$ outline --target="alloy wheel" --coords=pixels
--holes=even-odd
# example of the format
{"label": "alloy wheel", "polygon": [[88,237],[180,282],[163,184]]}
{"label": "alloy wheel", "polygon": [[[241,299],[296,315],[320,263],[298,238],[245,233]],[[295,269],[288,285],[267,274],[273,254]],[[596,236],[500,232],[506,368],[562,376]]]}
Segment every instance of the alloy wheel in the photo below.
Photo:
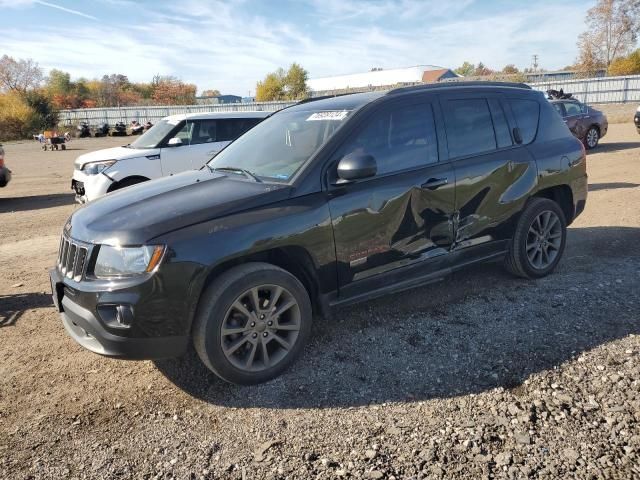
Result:
{"label": "alloy wheel", "polygon": [[560,250],[562,243],[562,225],[560,220],[554,212],[546,210],[536,216],[529,228],[526,245],[526,250],[527,256],[532,267],[538,270],[543,270],[553,264]]}
{"label": "alloy wheel", "polygon": [[260,371],[273,367],[282,361],[292,349],[298,338],[301,326],[301,314],[300,307],[294,296],[284,287],[277,285],[262,285],[251,288],[236,298],[227,311],[221,327],[221,344],[224,355],[233,366],[243,371],[250,372]]}
{"label": "alloy wheel", "polygon": [[587,136],[587,145],[591,148],[595,148],[597,145],[599,137],[598,132],[595,128],[592,128],[588,131]]}

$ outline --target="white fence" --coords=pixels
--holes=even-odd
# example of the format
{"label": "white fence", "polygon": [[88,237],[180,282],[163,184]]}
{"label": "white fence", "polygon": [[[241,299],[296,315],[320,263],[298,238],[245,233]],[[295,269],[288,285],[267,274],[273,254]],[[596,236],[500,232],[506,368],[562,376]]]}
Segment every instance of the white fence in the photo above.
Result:
{"label": "white fence", "polygon": [[234,103],[226,104],[200,105],[170,106],[151,106],[100,108],[94,108],[67,110],[60,110],[60,125],[69,126],[85,121],[94,126],[104,123],[112,125],[119,121],[129,124],[133,120],[143,123],[150,121],[154,123],[169,115],[193,113],[214,112],[270,111],[276,111],[293,104],[295,102],[275,102]]}
{"label": "white fence", "polygon": [[631,76],[607,77],[597,78],[564,80],[534,83],[530,84],[533,89],[544,91],[551,89],[558,90],[562,89],[567,93],[572,93],[573,97],[587,104],[610,103],[620,103],[633,102],[640,103],[640,75],[635,75]]}

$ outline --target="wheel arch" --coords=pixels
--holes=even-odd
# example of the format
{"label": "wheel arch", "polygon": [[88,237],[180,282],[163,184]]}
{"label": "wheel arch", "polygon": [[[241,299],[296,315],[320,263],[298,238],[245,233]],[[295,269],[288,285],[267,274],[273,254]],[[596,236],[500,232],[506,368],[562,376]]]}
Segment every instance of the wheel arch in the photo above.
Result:
{"label": "wheel arch", "polygon": [[200,289],[197,299],[198,304],[208,286],[223,273],[234,267],[247,263],[260,262],[271,264],[280,267],[298,279],[303,285],[309,296],[314,313],[325,317],[328,313],[328,308],[321,299],[320,290],[320,283],[317,273],[317,269],[308,251],[300,246],[284,246],[253,253],[224,261],[210,269]]}
{"label": "wheel arch", "polygon": [[150,180],[150,178],[140,175],[130,175],[120,180],[114,182],[108,187],[107,193],[109,193],[124,187],[137,183],[141,183]]}
{"label": "wheel arch", "polygon": [[533,197],[545,198],[549,199],[557,203],[561,208],[565,216],[567,226],[571,224],[575,216],[575,210],[572,190],[568,185],[562,184],[546,188],[537,192]]}

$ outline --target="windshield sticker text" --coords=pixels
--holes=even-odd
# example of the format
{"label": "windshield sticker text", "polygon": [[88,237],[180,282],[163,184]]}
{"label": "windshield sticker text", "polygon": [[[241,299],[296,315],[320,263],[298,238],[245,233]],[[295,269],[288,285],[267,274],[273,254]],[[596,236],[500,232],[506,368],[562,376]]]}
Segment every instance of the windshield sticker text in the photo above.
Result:
{"label": "windshield sticker text", "polygon": [[345,119],[348,114],[348,111],[323,111],[321,112],[316,112],[309,116],[305,121],[324,121],[328,120],[333,121],[341,121]]}

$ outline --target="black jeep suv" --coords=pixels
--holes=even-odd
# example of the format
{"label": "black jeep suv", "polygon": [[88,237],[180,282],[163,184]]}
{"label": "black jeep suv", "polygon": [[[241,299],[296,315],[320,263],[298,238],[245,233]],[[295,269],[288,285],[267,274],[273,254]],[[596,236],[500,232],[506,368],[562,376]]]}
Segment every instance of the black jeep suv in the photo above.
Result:
{"label": "black jeep suv", "polygon": [[204,364],[226,381],[244,384],[263,382],[281,373],[301,351],[309,335],[313,314],[327,315],[332,308],[427,283],[473,263],[502,257],[508,270],[523,278],[547,276],[557,266],[565,247],[567,225],[584,209],[587,193],[585,150],[542,94],[523,85],[467,82],[402,88],[383,93],[362,93],[302,102],[278,112],[236,140],[202,168],[124,189],[77,210],[64,227],[57,265],[50,273],[54,299],[68,333],[81,345],[99,354],[127,358],[180,357],[192,342]]}

